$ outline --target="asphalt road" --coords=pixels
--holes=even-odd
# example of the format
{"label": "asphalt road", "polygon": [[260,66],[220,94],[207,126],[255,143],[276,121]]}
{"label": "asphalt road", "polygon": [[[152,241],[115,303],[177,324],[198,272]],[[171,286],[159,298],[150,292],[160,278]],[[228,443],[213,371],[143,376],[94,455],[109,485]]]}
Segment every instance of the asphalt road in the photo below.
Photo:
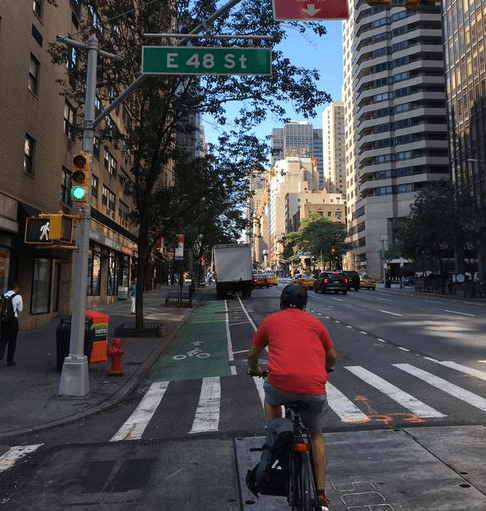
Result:
{"label": "asphalt road", "polygon": [[[329,400],[331,407],[325,431],[329,449],[329,493],[335,510],[375,509],[386,510],[477,511],[486,509],[486,486],[484,477],[486,453],[486,369],[484,305],[378,289],[374,291],[361,290],[343,295],[309,293],[308,311],[322,320],[332,335],[339,357],[338,368],[330,377]],[[247,492],[244,482],[245,471],[255,463],[258,455],[250,454],[249,448],[261,446],[264,423],[260,380],[246,377],[246,351],[255,328],[264,316],[277,310],[281,287],[255,290],[249,300],[211,301],[197,312],[191,326],[184,329],[137,390],[115,409],[75,423],[11,440],[17,444],[42,446],[0,476],[0,505],[5,509],[90,509],[239,510],[260,510],[287,509],[285,499],[274,497],[256,499]]]}

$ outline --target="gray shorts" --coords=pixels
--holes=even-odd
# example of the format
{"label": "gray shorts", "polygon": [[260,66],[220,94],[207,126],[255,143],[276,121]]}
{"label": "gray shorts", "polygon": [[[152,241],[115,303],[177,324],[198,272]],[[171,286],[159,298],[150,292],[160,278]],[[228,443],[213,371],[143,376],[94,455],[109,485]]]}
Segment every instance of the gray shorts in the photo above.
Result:
{"label": "gray shorts", "polygon": [[264,386],[265,396],[269,403],[274,406],[284,405],[290,403],[301,403],[305,405],[300,412],[304,425],[310,429],[322,429],[324,425],[326,416],[329,410],[327,394],[300,394],[284,392],[274,387],[265,379]]}

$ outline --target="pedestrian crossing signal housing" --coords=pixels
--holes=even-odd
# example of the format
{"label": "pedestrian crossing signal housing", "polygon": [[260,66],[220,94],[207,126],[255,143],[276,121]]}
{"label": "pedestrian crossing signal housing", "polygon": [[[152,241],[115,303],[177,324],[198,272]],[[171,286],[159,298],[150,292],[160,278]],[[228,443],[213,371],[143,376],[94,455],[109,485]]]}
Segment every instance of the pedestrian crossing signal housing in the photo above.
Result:
{"label": "pedestrian crossing signal housing", "polygon": [[72,164],[72,173],[71,178],[72,184],[71,193],[71,197],[74,202],[80,204],[87,203],[89,196],[90,174],[90,157],[84,153],[78,153],[73,157]]}

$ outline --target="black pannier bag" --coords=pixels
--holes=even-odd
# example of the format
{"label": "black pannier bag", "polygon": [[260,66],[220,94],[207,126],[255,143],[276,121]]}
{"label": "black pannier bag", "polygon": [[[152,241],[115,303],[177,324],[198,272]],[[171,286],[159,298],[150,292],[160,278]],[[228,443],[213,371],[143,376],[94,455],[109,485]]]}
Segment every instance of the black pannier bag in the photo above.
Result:
{"label": "black pannier bag", "polygon": [[286,418],[273,419],[267,426],[266,431],[266,440],[264,445],[259,449],[249,449],[252,451],[263,451],[259,462],[252,470],[248,470],[246,480],[247,485],[250,491],[257,497],[261,494],[263,495],[286,496],[289,477],[289,469],[290,457],[293,441],[293,425],[290,419]]}

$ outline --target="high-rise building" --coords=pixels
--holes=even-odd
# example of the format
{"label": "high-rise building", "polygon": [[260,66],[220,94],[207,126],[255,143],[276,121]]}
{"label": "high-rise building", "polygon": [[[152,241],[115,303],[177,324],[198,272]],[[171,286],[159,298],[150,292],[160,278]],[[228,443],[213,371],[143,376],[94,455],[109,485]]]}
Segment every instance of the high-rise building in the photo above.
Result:
{"label": "high-rise building", "polygon": [[[417,10],[407,10],[402,7],[385,8],[368,6],[364,0],[350,3],[350,15],[343,25],[343,44],[344,66],[343,99],[345,103],[346,183],[348,214],[348,227],[352,249],[346,256],[345,264],[347,268],[366,272],[377,278],[384,277],[384,253],[396,240],[396,227],[399,219],[408,216],[417,191],[429,182],[449,178],[449,171],[442,29],[440,7],[422,6]],[[399,265],[392,262],[391,271],[399,271]]]}
{"label": "high-rise building", "polygon": [[446,65],[447,109],[449,125],[449,132],[451,171],[453,181],[461,186],[465,186],[476,194],[480,191],[486,192],[486,22],[486,0],[445,0],[443,4],[443,16],[445,59]]}
{"label": "high-rise building", "polygon": [[[448,118],[451,176],[453,181],[460,189],[469,190],[476,198],[483,197],[486,191],[486,0],[444,0],[443,5],[443,21],[446,70],[447,110]],[[478,264],[480,273],[486,276],[486,246],[480,242]]]}
{"label": "high-rise building", "polygon": [[313,157],[317,158],[317,167],[319,175],[319,184],[321,188],[323,184],[323,149],[322,130],[318,129],[314,129],[312,123],[305,121],[291,121],[282,128],[276,128],[272,129],[271,139],[272,159],[272,166],[278,161],[290,157],[299,157],[306,158]]}
{"label": "high-rise building", "polygon": [[324,186],[320,186],[325,188],[329,191],[335,191],[344,193],[346,189],[346,181],[344,124],[344,102],[333,102],[324,110],[322,118],[323,160]]}

